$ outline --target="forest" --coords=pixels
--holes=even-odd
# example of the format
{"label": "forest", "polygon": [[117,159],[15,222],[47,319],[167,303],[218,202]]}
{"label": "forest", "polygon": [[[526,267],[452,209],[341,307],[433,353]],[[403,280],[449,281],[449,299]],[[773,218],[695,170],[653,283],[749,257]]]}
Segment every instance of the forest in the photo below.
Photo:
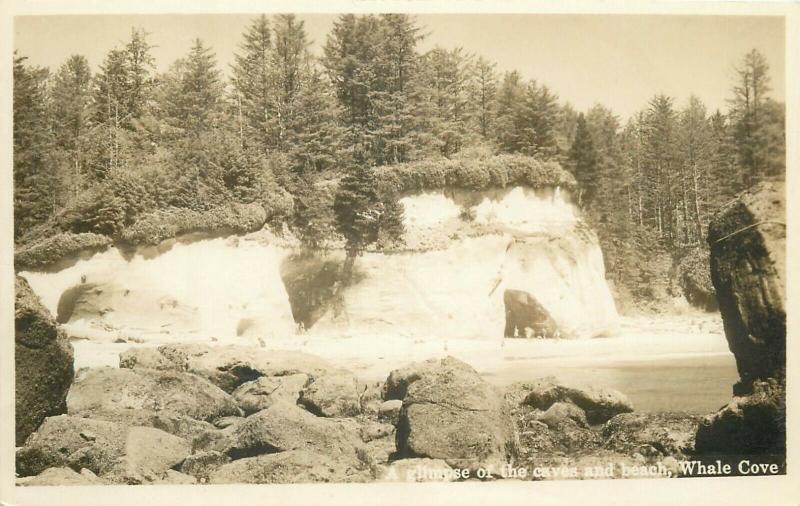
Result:
{"label": "forest", "polygon": [[[708,284],[706,235],[710,216],[737,193],[764,179],[785,177],[785,106],[770,97],[769,63],[756,48],[741,56],[728,91],[728,109],[711,111],[694,95],[685,104],[658,93],[626,122],[601,103],[579,112],[546,85],[547,76],[528,80],[516,71],[500,73],[493,62],[459,48],[419,49],[425,33],[411,14],[339,15],[319,55],[313,54],[302,20],[289,14],[255,17],[242,35],[232,68],[220,69],[213,49],[197,38],[188,53],[158,74],[146,31],[133,27],[127,42],[109,50],[95,73],[83,55],[72,55],[56,70],[31,65],[24,55],[15,53],[13,65],[14,237],[17,249],[78,233],[94,242],[146,234],[153,221],[219,222],[235,230],[262,215],[269,226],[280,233],[292,233],[315,248],[343,236],[349,250],[358,251],[398,225],[395,196],[379,189],[381,166],[422,163],[434,169],[495,155],[531,158],[543,167],[556,163],[570,171],[578,182],[573,197],[600,238],[608,277],[622,311],[656,309],[681,289]],[[347,210],[380,204],[381,218],[366,222]],[[339,194],[332,201],[325,182],[341,179]]]}

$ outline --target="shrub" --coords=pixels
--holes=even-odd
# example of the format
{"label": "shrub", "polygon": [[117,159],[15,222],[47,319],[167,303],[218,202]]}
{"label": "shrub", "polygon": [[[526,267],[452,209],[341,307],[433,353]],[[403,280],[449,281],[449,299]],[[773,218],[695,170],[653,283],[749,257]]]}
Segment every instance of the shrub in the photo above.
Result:
{"label": "shrub", "polygon": [[678,263],[677,268],[677,278],[684,295],[692,305],[710,311],[717,310],[717,304],[715,292],[711,279],[710,268],[709,251],[704,248],[694,248],[687,251]]}
{"label": "shrub", "polygon": [[167,239],[194,232],[223,233],[246,233],[258,230],[265,224],[267,216],[263,207],[257,203],[247,204],[233,204],[217,207],[207,211],[198,211],[180,208],[172,208],[156,211],[142,215],[133,225],[124,229],[120,235],[121,240],[130,245],[155,245]]}
{"label": "shrub", "polygon": [[375,168],[378,178],[387,190],[397,193],[415,192],[445,188],[455,188],[479,190],[489,188],[501,188],[511,185],[524,185],[536,188],[559,186],[570,191],[577,185],[574,177],[556,162],[550,161],[544,162],[527,156],[511,154],[504,154],[495,156],[472,159],[463,158],[447,159],[428,159],[409,163],[386,166]]}
{"label": "shrub", "polygon": [[16,270],[35,270],[44,268],[56,263],[65,258],[87,251],[100,251],[106,249],[113,241],[107,236],[91,233],[59,233],[21,248],[15,252],[14,261]]}

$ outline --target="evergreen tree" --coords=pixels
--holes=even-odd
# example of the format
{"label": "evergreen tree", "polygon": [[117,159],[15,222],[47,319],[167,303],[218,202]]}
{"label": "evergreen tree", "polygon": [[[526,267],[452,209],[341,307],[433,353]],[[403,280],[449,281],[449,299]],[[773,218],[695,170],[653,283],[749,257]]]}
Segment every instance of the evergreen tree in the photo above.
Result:
{"label": "evergreen tree", "polygon": [[54,170],[54,164],[50,163],[49,156],[53,146],[53,139],[49,126],[48,108],[46,90],[47,81],[49,74],[46,68],[29,66],[24,61],[28,58],[15,55],[13,62],[13,146],[14,150],[13,163],[14,189],[14,238],[18,238],[30,228],[45,221],[56,209],[60,192],[57,175]]}
{"label": "evergreen tree", "polygon": [[709,189],[710,166],[712,158],[712,139],[705,107],[699,99],[694,95],[690,97],[688,106],[682,112],[680,118],[679,138],[681,171],[682,230],[682,234],[684,243],[702,243],[708,219],[707,204]]}
{"label": "evergreen tree", "polygon": [[518,129],[516,117],[519,105],[522,101],[525,90],[520,74],[516,71],[504,73],[502,84],[498,93],[497,106],[496,130],[495,135],[499,146],[502,151],[509,152],[516,152],[520,150],[522,144],[521,133]]}
{"label": "evergreen tree", "polygon": [[419,108],[421,112],[419,124],[425,129],[438,154],[449,157],[459,151],[475,137],[470,134],[468,122],[467,69],[469,61],[460,48],[450,51],[436,47],[421,57],[419,86],[422,87]]}
{"label": "evergreen tree", "polygon": [[265,153],[269,152],[275,144],[277,119],[274,113],[274,95],[272,65],[272,34],[268,19],[264,14],[253,21],[244,34],[240,53],[235,54],[235,62],[232,69],[233,73],[232,81],[235,92],[234,98],[236,103],[240,140],[242,145],[255,144]]}
{"label": "evergreen tree", "polygon": [[347,254],[344,271],[344,283],[349,284],[355,259],[370,245],[378,241],[383,232],[389,232],[397,240],[402,233],[402,209],[396,198],[381,191],[378,179],[374,171],[364,164],[356,164],[340,182],[334,203],[335,224],[337,231],[346,239],[345,247]]}
{"label": "evergreen tree", "polygon": [[569,152],[569,158],[572,163],[573,173],[580,186],[578,198],[578,203],[580,206],[589,205],[593,199],[598,182],[598,157],[591,134],[588,129],[584,115],[581,112],[578,116],[574,141]]}
{"label": "evergreen tree", "polygon": [[496,64],[488,61],[482,55],[468,67],[467,95],[470,124],[471,128],[485,139],[490,138],[496,114],[497,86]]}
{"label": "evergreen tree", "polygon": [[763,178],[766,173],[768,152],[771,147],[767,140],[767,126],[768,116],[765,111],[766,100],[770,91],[769,67],[765,57],[754,48],[745,55],[742,63],[737,69],[737,82],[733,88],[732,108],[731,113],[734,119],[734,137],[737,147],[738,162],[743,171],[745,185],[749,186]]}
{"label": "evergreen tree", "polygon": [[659,236],[670,241],[674,238],[676,205],[674,189],[677,171],[676,162],[676,114],[673,108],[673,99],[664,95],[656,95],[650,102],[649,107],[645,114],[643,127],[644,131],[643,157],[644,201],[645,219],[650,219]]}
{"label": "evergreen tree", "polygon": [[163,78],[161,100],[161,111],[172,132],[178,132],[177,138],[191,137],[196,138],[212,127],[215,115],[219,114],[223,96],[223,89],[219,72],[216,67],[216,59],[211,49],[203,45],[202,40],[196,39],[187,56],[176,61],[172,66],[169,73]]}
{"label": "evergreen tree", "polygon": [[91,101],[91,74],[86,57],[79,55],[71,55],[54,76],[51,92],[52,127],[55,144],[64,165],[63,172],[68,179],[65,183],[75,196],[85,185],[84,162]]}

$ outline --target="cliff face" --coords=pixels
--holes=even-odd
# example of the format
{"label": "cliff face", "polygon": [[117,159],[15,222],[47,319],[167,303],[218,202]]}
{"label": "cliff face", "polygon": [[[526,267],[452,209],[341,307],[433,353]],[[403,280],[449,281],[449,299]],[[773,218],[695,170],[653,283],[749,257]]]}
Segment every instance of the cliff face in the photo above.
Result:
{"label": "cliff face", "polygon": [[[584,225],[576,210],[559,190],[536,191],[518,186],[512,189],[478,192],[430,192],[401,198],[405,210],[406,248],[390,253],[367,252],[356,261],[355,281],[313,327],[318,332],[350,333],[393,332],[422,337],[499,338],[504,335],[555,337],[590,337],[613,331],[618,317],[604,274],[602,255],[595,234]],[[513,328],[508,332],[509,318],[514,320]]]}
{"label": "cliff face", "polygon": [[257,233],[240,238],[202,240],[190,243],[174,242],[167,247],[141,248],[133,255],[125,255],[113,248],[56,273],[22,272],[50,310],[74,333],[93,334],[154,335],[207,339],[240,336],[267,339],[293,335],[299,327],[313,334],[338,334],[389,333],[416,337],[465,338],[500,338],[504,336],[589,337],[613,331],[618,316],[604,276],[602,256],[594,233],[584,225],[574,207],[558,189],[538,191],[517,187],[490,191],[443,191],[413,194],[402,198],[406,232],[403,245],[387,252],[367,252],[356,260],[353,284],[344,288],[338,278],[345,255],[339,250],[316,256],[289,246],[281,246]]}

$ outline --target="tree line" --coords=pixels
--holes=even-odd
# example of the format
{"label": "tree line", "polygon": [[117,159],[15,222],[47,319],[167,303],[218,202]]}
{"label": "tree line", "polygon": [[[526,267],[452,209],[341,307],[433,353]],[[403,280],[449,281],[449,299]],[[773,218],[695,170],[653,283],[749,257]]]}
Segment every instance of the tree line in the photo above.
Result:
{"label": "tree line", "polygon": [[[404,14],[342,15],[336,19],[319,56],[312,54],[302,19],[289,14],[256,17],[245,29],[226,80],[212,49],[200,39],[165,72],[157,72],[147,33],[134,27],[127,42],[109,50],[96,73],[83,55],[72,55],[54,72],[29,64],[23,55],[14,55],[14,174],[15,240],[21,243],[54,227],[75,232],[91,231],[111,235],[149,210],[175,208],[206,210],[231,202],[260,202],[279,221],[298,228],[314,227],[315,181],[348,174],[351,182],[370,180],[370,167],[434,158],[446,158],[504,152],[557,161],[574,173],[581,187],[575,198],[598,230],[606,252],[609,277],[634,286],[653,272],[635,272],[631,258],[658,250],[674,256],[702,244],[710,215],[730,197],[760,180],[784,174],[784,105],[769,98],[769,67],[756,49],[744,56],[737,70],[727,111],[710,111],[694,96],[681,108],[672,97],[657,95],[624,125],[614,112],[600,104],[580,113],[540,81],[523,78],[517,71],[499,73],[494,63],[458,48],[419,49],[425,34],[412,16]],[[352,199],[376,201],[378,196],[363,194]]]}

